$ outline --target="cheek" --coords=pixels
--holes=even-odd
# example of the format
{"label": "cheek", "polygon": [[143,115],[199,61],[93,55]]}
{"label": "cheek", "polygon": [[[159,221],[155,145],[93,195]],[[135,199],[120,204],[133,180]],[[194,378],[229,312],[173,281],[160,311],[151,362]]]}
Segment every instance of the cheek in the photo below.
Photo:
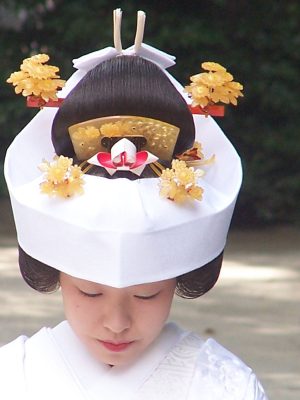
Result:
{"label": "cheek", "polygon": [[160,331],[163,326],[169,315],[172,299],[164,301],[160,301],[153,303],[141,308],[139,315],[140,315],[140,321],[142,321],[144,328],[148,329],[154,333]]}
{"label": "cheek", "polygon": [[84,331],[90,327],[92,323],[92,318],[93,314],[90,309],[90,306],[86,302],[76,296],[77,295],[68,296],[67,293],[63,296],[64,311],[67,319],[75,331],[79,332]]}

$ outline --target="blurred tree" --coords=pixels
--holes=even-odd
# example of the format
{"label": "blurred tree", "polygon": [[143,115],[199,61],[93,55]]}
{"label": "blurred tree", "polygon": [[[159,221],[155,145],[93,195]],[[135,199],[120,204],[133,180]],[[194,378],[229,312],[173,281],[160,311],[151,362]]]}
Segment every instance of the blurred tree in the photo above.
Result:
{"label": "blurred tree", "polygon": [[[39,52],[47,52],[51,58],[51,64],[60,66],[62,78],[67,78],[72,72],[71,60],[83,54],[112,44],[112,10],[120,6],[124,11],[122,30],[123,48],[131,45],[134,39],[137,9],[144,9],[150,22],[146,25],[145,42],[172,54],[176,54],[178,64],[170,71],[184,84],[188,83],[190,75],[198,72],[202,61],[215,61],[225,65],[238,81],[244,84],[245,99],[240,100],[238,108],[227,109],[225,118],[218,121],[240,153],[244,164],[245,178],[235,218],[235,224],[251,225],[259,223],[300,221],[298,202],[300,195],[300,163],[299,158],[300,146],[299,133],[300,117],[298,112],[300,100],[297,92],[300,51],[300,33],[298,27],[300,16],[300,3],[296,0],[277,1],[241,0],[182,1],[134,0],[119,1],[114,4],[108,0],[91,0],[84,2],[77,0],[2,0],[0,7],[0,52],[1,56],[0,73],[1,82],[0,87],[0,165],[2,165],[6,148],[19,130],[25,125],[35,112],[25,108],[23,99],[14,95],[12,88],[4,82],[11,72],[17,70],[23,58]],[[2,177],[0,192],[5,193],[5,185]]]}

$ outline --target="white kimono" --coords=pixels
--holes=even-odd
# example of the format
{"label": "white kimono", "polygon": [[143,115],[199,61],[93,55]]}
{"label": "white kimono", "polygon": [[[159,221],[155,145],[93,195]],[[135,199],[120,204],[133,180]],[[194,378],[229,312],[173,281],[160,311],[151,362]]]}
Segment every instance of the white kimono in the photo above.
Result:
{"label": "white kimono", "polygon": [[0,349],[0,400],[51,400],[55,399],[76,400],[179,400],[268,400],[260,384],[251,369],[212,339],[204,340],[195,334],[183,330],[172,323],[166,324],[161,334],[151,346],[131,366],[111,367],[94,360],[74,334],[67,322],[63,322],[53,329],[44,328],[30,338],[22,336]]}

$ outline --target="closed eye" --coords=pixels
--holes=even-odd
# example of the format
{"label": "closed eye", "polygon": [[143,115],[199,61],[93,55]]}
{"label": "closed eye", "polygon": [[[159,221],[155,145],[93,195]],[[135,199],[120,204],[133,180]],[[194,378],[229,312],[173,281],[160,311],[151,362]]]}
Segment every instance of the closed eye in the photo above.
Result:
{"label": "closed eye", "polygon": [[152,295],[148,296],[139,295],[135,295],[134,297],[142,300],[149,300],[154,298],[158,296],[160,292],[160,291]]}
{"label": "closed eye", "polygon": [[92,298],[98,297],[102,295],[102,293],[91,293],[85,292],[79,289],[79,292],[84,296]]}

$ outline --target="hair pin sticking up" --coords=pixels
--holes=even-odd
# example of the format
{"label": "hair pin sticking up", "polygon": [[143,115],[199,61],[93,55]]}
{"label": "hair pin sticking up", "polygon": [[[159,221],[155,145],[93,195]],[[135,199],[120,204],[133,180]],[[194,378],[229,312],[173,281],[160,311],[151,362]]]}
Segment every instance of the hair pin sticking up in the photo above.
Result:
{"label": "hair pin sticking up", "polygon": [[114,34],[114,44],[115,48],[118,52],[120,55],[122,52],[121,33],[121,27],[122,15],[122,11],[120,8],[113,10],[113,14]]}
{"label": "hair pin sticking up", "polygon": [[134,50],[137,55],[143,41],[144,32],[146,15],[145,12],[141,11],[138,11],[137,14],[137,26],[135,39],[134,46]]}

